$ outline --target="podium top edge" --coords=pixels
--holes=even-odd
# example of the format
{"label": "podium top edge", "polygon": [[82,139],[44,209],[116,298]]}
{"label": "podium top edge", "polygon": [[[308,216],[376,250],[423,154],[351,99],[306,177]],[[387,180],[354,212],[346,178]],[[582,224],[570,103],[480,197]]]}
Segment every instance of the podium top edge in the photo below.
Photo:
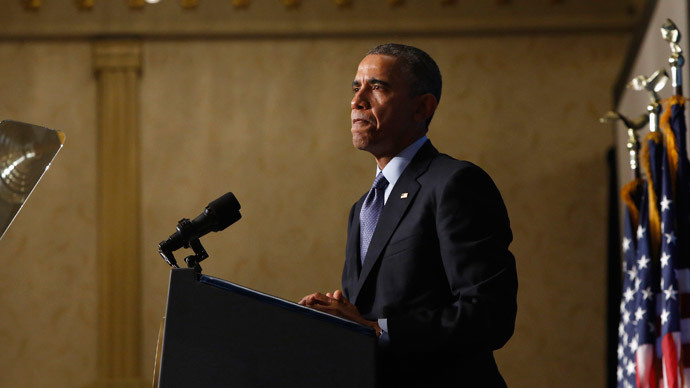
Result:
{"label": "podium top edge", "polygon": [[204,284],[253,298],[261,301],[270,304],[324,321],[364,334],[374,337],[376,337],[375,331],[371,328],[353,321],[331,315],[278,297],[248,288],[226,280],[207,275],[202,274],[199,279],[200,283]]}

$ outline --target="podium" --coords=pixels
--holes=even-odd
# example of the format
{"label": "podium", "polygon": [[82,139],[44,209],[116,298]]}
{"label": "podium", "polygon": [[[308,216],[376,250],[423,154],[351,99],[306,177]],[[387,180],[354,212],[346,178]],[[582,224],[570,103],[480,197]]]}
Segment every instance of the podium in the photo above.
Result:
{"label": "podium", "polygon": [[237,285],[221,279],[199,274],[193,269],[172,269],[171,273],[160,363],[159,388],[197,387],[375,387],[375,366],[376,336],[371,328]]}

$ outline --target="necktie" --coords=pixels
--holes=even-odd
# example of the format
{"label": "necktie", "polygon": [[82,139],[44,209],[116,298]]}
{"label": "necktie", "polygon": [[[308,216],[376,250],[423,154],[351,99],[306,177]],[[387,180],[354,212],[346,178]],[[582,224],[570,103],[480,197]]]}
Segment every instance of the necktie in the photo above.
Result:
{"label": "necktie", "polygon": [[385,190],[389,183],[380,171],[375,179],[373,184],[364,201],[360,214],[360,259],[363,264],[370,242],[378,221],[381,212],[384,205],[384,196]]}

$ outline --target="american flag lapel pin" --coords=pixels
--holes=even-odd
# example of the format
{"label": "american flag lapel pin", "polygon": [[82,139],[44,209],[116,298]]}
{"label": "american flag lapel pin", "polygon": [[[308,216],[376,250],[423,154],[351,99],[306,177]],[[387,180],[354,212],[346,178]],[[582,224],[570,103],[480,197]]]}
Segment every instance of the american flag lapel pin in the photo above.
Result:
{"label": "american flag lapel pin", "polygon": [[402,199],[404,199],[408,197],[408,193],[406,192],[404,193],[402,193],[400,197]]}

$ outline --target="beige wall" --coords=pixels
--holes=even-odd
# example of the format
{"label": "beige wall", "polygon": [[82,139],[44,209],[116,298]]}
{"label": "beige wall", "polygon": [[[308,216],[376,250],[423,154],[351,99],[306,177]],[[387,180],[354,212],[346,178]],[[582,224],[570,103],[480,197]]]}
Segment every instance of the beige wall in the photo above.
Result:
{"label": "beige wall", "polygon": [[30,122],[63,130],[67,133],[66,148],[56,158],[50,171],[45,175],[0,243],[0,387],[77,387],[87,383],[95,377],[97,301],[95,210],[96,191],[95,160],[95,83],[91,74],[89,44],[48,42],[14,43],[2,42],[0,48],[0,118]]}
{"label": "beige wall", "polygon": [[[604,153],[613,140],[608,127],[601,127],[596,119],[609,108],[611,87],[621,65],[627,39],[625,32],[580,32],[419,36],[250,38],[144,39],[141,84],[141,186],[142,210],[141,262],[143,327],[142,370],[149,379],[159,322],[165,308],[168,268],[156,252],[157,243],[172,233],[179,218],[196,216],[211,199],[232,190],[242,204],[243,219],[225,231],[205,237],[203,242],[211,257],[203,264],[204,272],[294,301],[310,292],[338,288],[344,253],[346,217],[351,204],[368,188],[375,172],[372,157],[351,147],[348,120],[351,80],[364,51],[382,41],[399,41],[424,48],[437,60],[444,77],[444,95],[428,135],[441,151],[481,164],[492,176],[504,195],[512,222],[520,283],[516,336],[497,355],[502,372],[511,387],[603,387],[605,374],[606,165]],[[0,387],[78,387],[95,380],[97,347],[96,203],[96,94],[88,39],[66,43],[58,41],[1,42],[0,82],[0,116],[65,130],[67,143],[0,245],[0,309]],[[121,258],[125,267],[136,258]]]}

